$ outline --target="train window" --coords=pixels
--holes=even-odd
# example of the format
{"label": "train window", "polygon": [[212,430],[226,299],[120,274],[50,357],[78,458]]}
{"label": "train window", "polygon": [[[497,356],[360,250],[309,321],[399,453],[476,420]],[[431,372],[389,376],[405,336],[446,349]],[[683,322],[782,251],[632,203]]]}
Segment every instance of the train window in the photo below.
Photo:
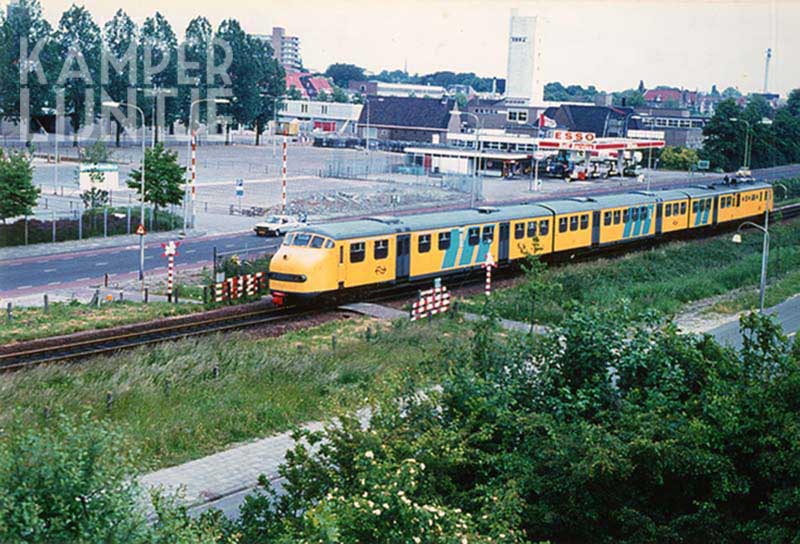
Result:
{"label": "train window", "polygon": [[604,214],[604,226],[608,226],[612,224],[612,212],[608,211],[607,210]]}
{"label": "train window", "polygon": [[639,218],[639,209],[637,208],[632,208],[631,210],[631,214],[630,216],[632,221],[637,221]]}
{"label": "train window", "polygon": [[314,236],[311,240],[311,242],[310,247],[315,248],[322,248],[324,241],[325,241],[323,237],[318,236]]}
{"label": "train window", "polygon": [[307,246],[311,238],[311,234],[299,233],[295,237],[292,246],[298,246],[303,247]]}
{"label": "train window", "polygon": [[618,209],[613,212],[613,221],[615,225],[616,225],[620,224],[621,220],[621,213]]}
{"label": "train window", "polygon": [[695,200],[692,204],[692,212],[696,214],[697,212],[698,214],[698,202],[696,201]]}
{"label": "train window", "polygon": [[473,246],[478,245],[480,236],[480,231],[479,227],[470,227],[468,233],[468,243]]}
{"label": "train window", "polygon": [[350,243],[350,263],[356,263],[364,261],[365,257],[365,246],[364,242]]}
{"label": "train window", "polygon": [[569,219],[569,229],[570,231],[574,231],[578,230],[578,216],[571,216]]}
{"label": "train window", "polygon": [[450,232],[443,232],[438,234],[438,250],[446,250],[450,248],[451,242],[451,236]]}
{"label": "train window", "polygon": [[680,213],[681,215],[685,215],[687,211],[687,206],[686,202],[682,202],[680,205]]}
{"label": "train window", "polygon": [[283,241],[283,245],[288,245],[286,246],[292,245],[295,235],[295,233],[291,233],[287,235],[286,235]]}
{"label": "train window", "polygon": [[485,242],[492,242],[493,238],[494,230],[494,226],[492,225],[488,225],[483,227],[482,237],[482,241]]}
{"label": "train window", "polygon": [[706,210],[710,210],[712,206],[712,199],[706,199],[705,202],[705,208]]}
{"label": "train window", "polygon": [[525,225],[524,221],[519,223],[515,223],[514,226],[514,237],[516,240],[523,239],[525,236]]}
{"label": "train window", "polygon": [[589,218],[588,214],[582,214],[580,218],[580,226],[581,230],[583,230],[588,229],[589,223]]}
{"label": "train window", "polygon": [[670,217],[672,214],[672,206],[671,204],[667,204],[664,209],[665,209],[665,217]]}
{"label": "train window", "polygon": [[549,230],[549,220],[541,220],[539,223],[539,234],[543,236],[548,234]]}
{"label": "train window", "polygon": [[527,223],[527,237],[532,238],[536,236],[537,234],[537,225],[536,221],[531,221]]}
{"label": "train window", "polygon": [[625,209],[623,212],[623,214],[622,219],[623,223],[628,223],[630,220],[630,211],[629,209]]}
{"label": "train window", "polygon": [[324,246],[326,249],[330,249],[334,248],[335,245],[333,241],[331,240],[326,240],[325,242],[325,246]]}
{"label": "train window", "polygon": [[640,216],[642,220],[646,220],[648,216],[648,211],[647,207],[642,207],[640,212]]}
{"label": "train window", "polygon": [[431,238],[430,234],[423,234],[419,235],[418,242],[418,249],[419,253],[426,253],[430,251],[431,247]]}
{"label": "train window", "polygon": [[388,255],[388,239],[383,239],[381,240],[376,240],[374,243],[374,259],[385,259]]}

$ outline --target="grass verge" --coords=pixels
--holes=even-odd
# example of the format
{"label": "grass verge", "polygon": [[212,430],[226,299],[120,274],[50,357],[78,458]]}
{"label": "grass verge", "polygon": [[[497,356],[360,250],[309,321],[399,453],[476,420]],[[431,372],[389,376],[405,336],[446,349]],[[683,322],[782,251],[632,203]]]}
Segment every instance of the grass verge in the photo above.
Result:
{"label": "grass verge", "polygon": [[[145,349],[137,349],[79,364],[46,366],[0,375],[0,406],[13,407],[0,411],[0,440],[25,428],[50,425],[56,413],[85,414],[119,425],[151,469],[166,466],[218,451],[229,445],[287,429],[293,424],[321,418],[339,409],[360,406],[370,394],[379,392],[391,379],[411,374],[435,379],[447,346],[463,340],[459,323],[442,318],[430,324],[384,323],[366,339],[367,326],[378,327],[365,317],[336,321],[272,338],[254,338],[246,332],[165,343]],[[114,397],[110,410],[106,403],[109,392]],[[331,336],[336,335],[336,348],[332,348]],[[214,378],[214,367],[220,371]]]}
{"label": "grass verge", "polygon": [[48,313],[42,308],[14,308],[12,323],[4,319],[0,325],[0,344],[57,336],[81,331],[101,329],[186,314],[202,310],[202,305],[192,304],[172,304],[164,302],[152,302],[145,305],[126,301],[121,302],[103,303],[99,308],[95,306],[74,302],[50,303]]}
{"label": "grass verge", "polygon": [[[548,281],[560,283],[564,289],[561,297],[536,303],[536,322],[559,323],[573,303],[582,306],[614,307],[624,300],[636,311],[652,309],[667,315],[675,315],[687,303],[758,284],[760,272],[762,235],[750,229],[743,234],[743,244],[732,244],[730,233],[699,241],[669,243],[650,250],[632,253],[618,258],[552,267],[545,272]],[[800,263],[800,219],[771,227],[772,249],[770,256],[770,300],[775,303],[799,291],[795,271]],[[505,318],[528,321],[530,313],[530,302],[523,300],[521,285],[493,293],[497,311]],[[476,297],[466,303],[475,311],[483,306],[483,297]],[[752,307],[752,300],[745,294],[743,300],[733,302],[743,308]],[[772,285],[782,286],[773,290]]]}

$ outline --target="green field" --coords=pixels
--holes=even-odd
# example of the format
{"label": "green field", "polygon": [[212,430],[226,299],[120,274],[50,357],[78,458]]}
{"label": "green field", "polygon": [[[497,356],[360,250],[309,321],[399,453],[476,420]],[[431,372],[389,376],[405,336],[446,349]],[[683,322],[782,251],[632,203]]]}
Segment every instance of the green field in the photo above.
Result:
{"label": "green field", "polygon": [[[404,322],[379,325],[364,318],[336,321],[274,338],[255,338],[246,332],[172,342],[80,363],[43,366],[0,376],[0,426],[6,436],[27,428],[51,424],[57,414],[77,415],[86,413],[119,426],[150,468],[175,464],[220,450],[231,444],[282,431],[295,424],[333,414],[340,409],[361,406],[391,378],[401,376],[434,377],[442,367],[442,351],[462,336],[456,323],[444,318],[429,324],[414,325]],[[113,400],[109,411],[106,400],[109,392]],[[332,346],[332,334],[337,337],[335,352]],[[215,366],[220,373],[214,378]]]}

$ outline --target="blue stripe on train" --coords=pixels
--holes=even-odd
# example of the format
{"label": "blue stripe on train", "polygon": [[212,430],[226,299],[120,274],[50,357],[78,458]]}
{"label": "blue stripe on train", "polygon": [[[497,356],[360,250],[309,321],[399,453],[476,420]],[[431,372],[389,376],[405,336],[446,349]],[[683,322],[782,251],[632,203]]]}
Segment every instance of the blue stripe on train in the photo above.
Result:
{"label": "blue stripe on train", "polygon": [[633,236],[640,236],[640,231],[642,224],[641,212],[641,208],[637,207],[630,210],[636,210],[636,219],[633,226]]}
{"label": "blue stripe on train", "polygon": [[642,235],[646,235],[650,233],[651,223],[654,212],[654,206],[650,204],[647,208],[647,217],[645,220],[644,226],[642,231]]}
{"label": "blue stripe on train", "polygon": [[481,241],[479,245],[478,253],[476,263],[484,263],[488,252],[491,246],[491,242],[487,242]]}
{"label": "blue stripe on train", "polygon": [[457,255],[458,257],[461,231],[458,229],[452,229],[450,232],[450,245],[443,258],[442,269],[451,268],[455,266]]}
{"label": "blue stripe on train", "polygon": [[473,255],[475,246],[469,244],[469,237],[465,232],[465,234],[462,246],[461,256],[459,262],[459,266],[464,266],[472,263]]}
{"label": "blue stripe on train", "polygon": [[[629,209],[627,210],[628,216],[628,221],[624,223],[624,225],[623,238],[627,238],[630,237],[631,233],[632,223],[630,220],[631,216],[631,210]],[[623,214],[624,216],[624,212],[623,210]]]}

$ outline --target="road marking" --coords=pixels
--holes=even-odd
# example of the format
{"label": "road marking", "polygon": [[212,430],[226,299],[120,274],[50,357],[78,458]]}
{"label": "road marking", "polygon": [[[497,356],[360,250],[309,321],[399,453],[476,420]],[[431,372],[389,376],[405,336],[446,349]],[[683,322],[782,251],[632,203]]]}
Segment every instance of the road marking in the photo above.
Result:
{"label": "road marking", "polygon": [[188,250],[186,250],[185,253],[193,253],[197,251],[193,249],[192,249]]}
{"label": "road marking", "polygon": [[149,260],[155,258],[151,255],[149,256],[145,256],[144,258],[145,260]]}
{"label": "road marking", "polygon": [[95,266],[106,266],[109,264],[106,262],[98,262],[100,263],[96,263]]}
{"label": "road marking", "polygon": [[52,281],[54,282],[49,282],[48,285],[57,285],[61,284],[61,281]]}
{"label": "road marking", "polygon": [[55,272],[58,269],[52,268],[50,269],[45,269],[44,272],[47,273]]}
{"label": "road marking", "polygon": [[74,281],[86,281],[91,279],[88,277],[82,277],[84,278],[79,278],[76,280]]}
{"label": "road marking", "polygon": [[227,244],[223,247],[230,248],[235,246],[235,244]]}
{"label": "road marking", "polygon": [[31,285],[24,285],[16,288],[18,290],[28,289],[34,287]]}

